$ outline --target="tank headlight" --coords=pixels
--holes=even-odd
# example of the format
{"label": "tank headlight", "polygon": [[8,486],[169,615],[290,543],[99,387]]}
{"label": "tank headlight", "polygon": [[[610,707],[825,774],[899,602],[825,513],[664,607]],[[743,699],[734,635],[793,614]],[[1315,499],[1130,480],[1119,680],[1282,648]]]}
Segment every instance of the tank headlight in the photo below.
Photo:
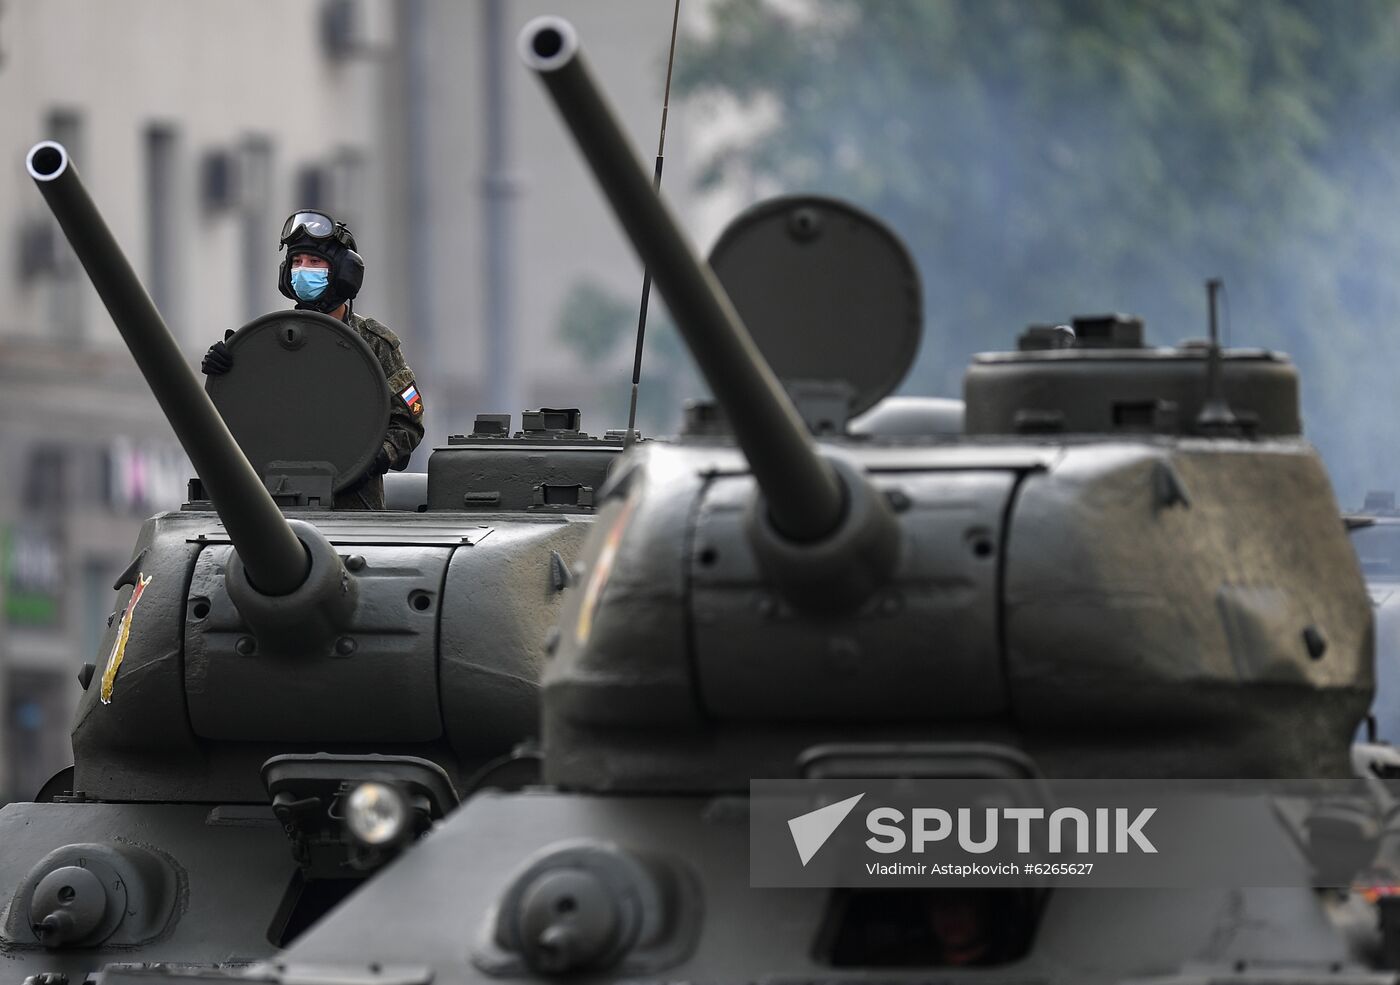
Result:
{"label": "tank headlight", "polygon": [[362,844],[371,847],[384,847],[400,841],[407,832],[410,818],[409,806],[404,796],[396,787],[380,782],[364,782],[355,787],[347,798],[344,815],[349,832]]}

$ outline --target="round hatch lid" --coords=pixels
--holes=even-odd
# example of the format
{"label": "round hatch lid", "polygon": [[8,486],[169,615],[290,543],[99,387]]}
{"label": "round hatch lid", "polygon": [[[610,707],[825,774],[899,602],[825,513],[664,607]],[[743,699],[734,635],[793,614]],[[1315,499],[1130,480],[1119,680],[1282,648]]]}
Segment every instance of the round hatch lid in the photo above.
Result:
{"label": "round hatch lid", "polygon": [[711,250],[709,262],[776,375],[788,386],[797,381],[844,383],[849,387],[851,416],[864,412],[896,389],[917,355],[922,329],[921,289],[918,273],[904,243],[884,223],[845,202],[820,196],[789,196],[763,202],[733,219]]}
{"label": "round hatch lid", "polygon": [[372,349],[354,329],[324,314],[302,311],[268,313],[241,327],[227,343],[234,362],[228,374],[208,376],[205,389],[256,471],[265,477],[270,462],[326,462],[334,471],[333,487],[337,492],[355,483],[371,465],[385,437],[390,413],[390,396],[384,373]]}

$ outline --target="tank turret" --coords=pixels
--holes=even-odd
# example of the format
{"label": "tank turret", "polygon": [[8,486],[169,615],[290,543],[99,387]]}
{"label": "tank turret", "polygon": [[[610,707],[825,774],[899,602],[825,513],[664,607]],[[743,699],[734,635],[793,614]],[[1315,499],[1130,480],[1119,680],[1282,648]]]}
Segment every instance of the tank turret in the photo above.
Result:
{"label": "tank turret", "polygon": [[[538,602],[557,597],[558,570],[574,552],[568,524],[516,534],[464,516],[462,496],[447,507],[460,515],[444,527],[439,518],[404,516],[397,527],[369,526],[353,514],[311,513],[321,498],[285,493],[307,477],[291,474],[323,457],[336,487],[359,474],[378,446],[387,412],[387,389],[365,344],[332,318],[314,313],[282,312],[254,320],[229,341],[259,381],[289,373],[321,408],[327,427],[294,430],[266,417],[267,399],[237,393],[233,373],[211,389],[242,445],[199,384],[85,191],[63,147],[41,142],[28,157],[31,171],[151,386],[197,472],[189,510],[152,519],[120,583],[133,589],[125,607],[114,622],[111,657],[97,669],[75,726],[76,788],[97,799],[258,800],[267,795],[257,766],[284,743],[360,744],[356,751],[378,751],[390,745],[441,761],[458,782],[532,731],[535,705],[532,658],[545,633]],[[479,594],[476,549],[491,536],[540,550],[536,599],[492,599],[499,613],[478,623],[527,633],[482,660],[493,639],[473,640],[444,608],[443,596]],[[137,750],[162,762],[160,770],[140,770],[131,759]],[[329,353],[339,353],[359,368],[354,377],[337,370]],[[490,695],[484,715],[452,714]],[[321,431],[353,435],[343,449]],[[297,511],[285,517],[270,489]],[[168,703],[186,709],[187,715],[161,714]],[[337,402],[348,398],[357,405],[337,414]]]}
{"label": "tank turret", "polygon": [[[588,580],[563,613],[564,630],[545,685],[546,774],[554,783],[603,789],[739,789],[752,777],[789,775],[805,749],[827,740],[1016,739],[1048,775],[1110,775],[1118,763],[1134,775],[1349,776],[1348,743],[1370,692],[1370,617],[1321,461],[1300,438],[1296,373],[1283,356],[1242,350],[1223,356],[1225,395],[1238,409],[1239,428],[1205,434],[1196,424],[1209,391],[1209,346],[1147,349],[1141,322],[1125,317],[1080,318],[1061,345],[1040,348],[1043,332],[1029,331],[1016,354],[980,356],[967,374],[965,438],[909,443],[835,436],[816,444],[744,329],[720,282],[700,263],[651,187],[578,56],[571,27],[557,21],[540,23],[520,42],[664,296],[734,432],[733,443],[648,448],[624,462],[604,498],[603,528],[612,532],[610,563],[590,563]],[[802,224],[833,211],[818,200],[781,203],[792,235],[768,238],[768,291],[751,256],[741,294],[781,298],[820,290],[818,278],[793,276],[813,246]],[[823,463],[837,475],[834,516],[801,528],[754,522],[759,502],[821,501]],[[772,434],[802,467],[770,469],[773,453],[751,433]],[[865,501],[874,504],[861,547],[844,528]],[[859,592],[850,592],[849,569],[869,558]],[[846,334],[877,335],[886,325],[851,322]],[[1114,743],[1095,742],[1095,732],[1122,729]],[[1304,728],[1317,742],[1290,741]]]}
{"label": "tank turret", "polygon": [[[423,980],[488,981],[1008,981],[1225,980],[1257,973],[1302,983],[1375,968],[1378,910],[1360,899],[1314,891],[1288,824],[1266,811],[1256,828],[1297,888],[929,889],[752,888],[764,842],[751,839],[750,783],[837,778],[1223,779],[1351,776],[1351,738],[1372,694],[1370,606],[1319,457],[1299,436],[1296,374],[1283,356],[1190,346],[1147,350],[1139,322],[1113,316],[1033,329],[1018,353],[980,358],[966,377],[964,427],[945,404],[887,430],[834,423],[860,407],[861,379],[818,357],[832,334],[812,310],[830,310],[860,340],[906,327],[911,297],[890,316],[856,319],[838,303],[801,307],[840,266],[818,261],[828,235],[840,237],[852,271],[907,285],[889,230],[850,207],[802,196],[759,207],[724,235],[707,271],[659,200],[583,64],[570,25],[547,17],[529,24],[519,40],[655,280],[718,401],[676,442],[634,448],[612,472],[543,676],[544,787],[470,800],[429,839],[286,952],[287,967],[416,966]],[[802,854],[798,823],[837,825],[859,796],[790,819],[781,850]],[[812,358],[792,374],[767,367],[771,331]],[[369,940],[369,929],[390,912],[414,930],[411,940]],[[491,865],[468,885],[447,875],[486,855]],[[723,273],[736,239],[753,250]]]}
{"label": "tank turret", "polygon": [[322,314],[287,311],[256,318],[228,339],[235,369],[202,388],[104,223],[63,146],[45,141],[31,150],[27,167],[91,279],[196,470],[187,504],[148,519],[123,573],[106,637],[79,679],[84,689],[73,728],[74,762],[30,802],[0,808],[0,946],[16,975],[56,975],[77,983],[115,959],[201,964],[257,959],[287,944],[482,784],[516,787],[539,774],[527,740],[538,731],[538,677],[546,640],[594,513],[594,499],[623,445],[621,435],[588,436],[574,410],[530,410],[513,438],[510,414],[486,415],[472,440],[455,435],[432,453],[427,474],[390,476],[386,511],[336,512],[332,495],[363,474],[383,439],[391,396],[376,357],[354,331]]}

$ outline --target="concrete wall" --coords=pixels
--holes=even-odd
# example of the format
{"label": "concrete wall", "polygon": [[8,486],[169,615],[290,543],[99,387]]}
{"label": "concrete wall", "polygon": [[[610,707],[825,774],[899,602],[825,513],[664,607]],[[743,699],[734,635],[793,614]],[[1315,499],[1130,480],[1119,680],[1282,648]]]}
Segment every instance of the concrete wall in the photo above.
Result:
{"label": "concrete wall", "polygon": [[[256,257],[268,270],[253,299],[262,311],[285,304],[274,289],[278,224],[296,204],[296,176],[300,169],[357,153],[364,156],[375,141],[378,61],[367,56],[330,57],[320,41],[324,4],[249,0],[234,4],[128,0],[110,4],[83,0],[6,3],[0,18],[5,60],[0,66],[0,161],[11,162],[0,177],[0,290],[7,302],[0,310],[0,333],[45,337],[51,330],[50,277],[20,278],[20,238],[13,227],[44,219],[43,206],[19,163],[32,142],[52,135],[52,115],[72,112],[79,124],[75,161],[114,232],[144,279],[168,284],[165,316],[193,356],[226,327],[237,327],[252,313],[243,281],[246,219],[258,222]],[[170,128],[175,168],[163,188],[170,201],[171,270],[153,271],[147,141],[152,126]],[[215,205],[201,194],[207,156],[222,152],[241,162],[253,141],[266,141],[271,169],[261,187],[233,188],[232,200]],[[116,345],[116,335],[91,290],[83,288],[84,338],[97,346]],[[365,189],[348,206],[361,220],[360,239],[374,241],[381,198]]]}

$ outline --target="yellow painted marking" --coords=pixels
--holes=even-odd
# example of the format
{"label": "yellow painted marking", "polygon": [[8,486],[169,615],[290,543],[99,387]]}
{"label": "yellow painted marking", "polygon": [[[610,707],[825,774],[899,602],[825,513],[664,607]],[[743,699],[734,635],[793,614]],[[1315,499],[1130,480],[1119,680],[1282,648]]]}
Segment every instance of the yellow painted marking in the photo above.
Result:
{"label": "yellow painted marking", "polygon": [[604,588],[610,576],[622,538],[629,524],[630,517],[636,502],[636,497],[629,497],[608,532],[607,537],[590,574],[581,603],[575,629],[576,643],[580,646],[585,644],[591,632],[594,616],[601,599]]}
{"label": "yellow painted marking", "polygon": [[100,697],[103,704],[110,704],[116,675],[123,660],[125,650],[130,634],[134,610],[153,576],[142,577],[139,573],[130,599],[125,609],[113,647],[108,657],[101,681]]}

